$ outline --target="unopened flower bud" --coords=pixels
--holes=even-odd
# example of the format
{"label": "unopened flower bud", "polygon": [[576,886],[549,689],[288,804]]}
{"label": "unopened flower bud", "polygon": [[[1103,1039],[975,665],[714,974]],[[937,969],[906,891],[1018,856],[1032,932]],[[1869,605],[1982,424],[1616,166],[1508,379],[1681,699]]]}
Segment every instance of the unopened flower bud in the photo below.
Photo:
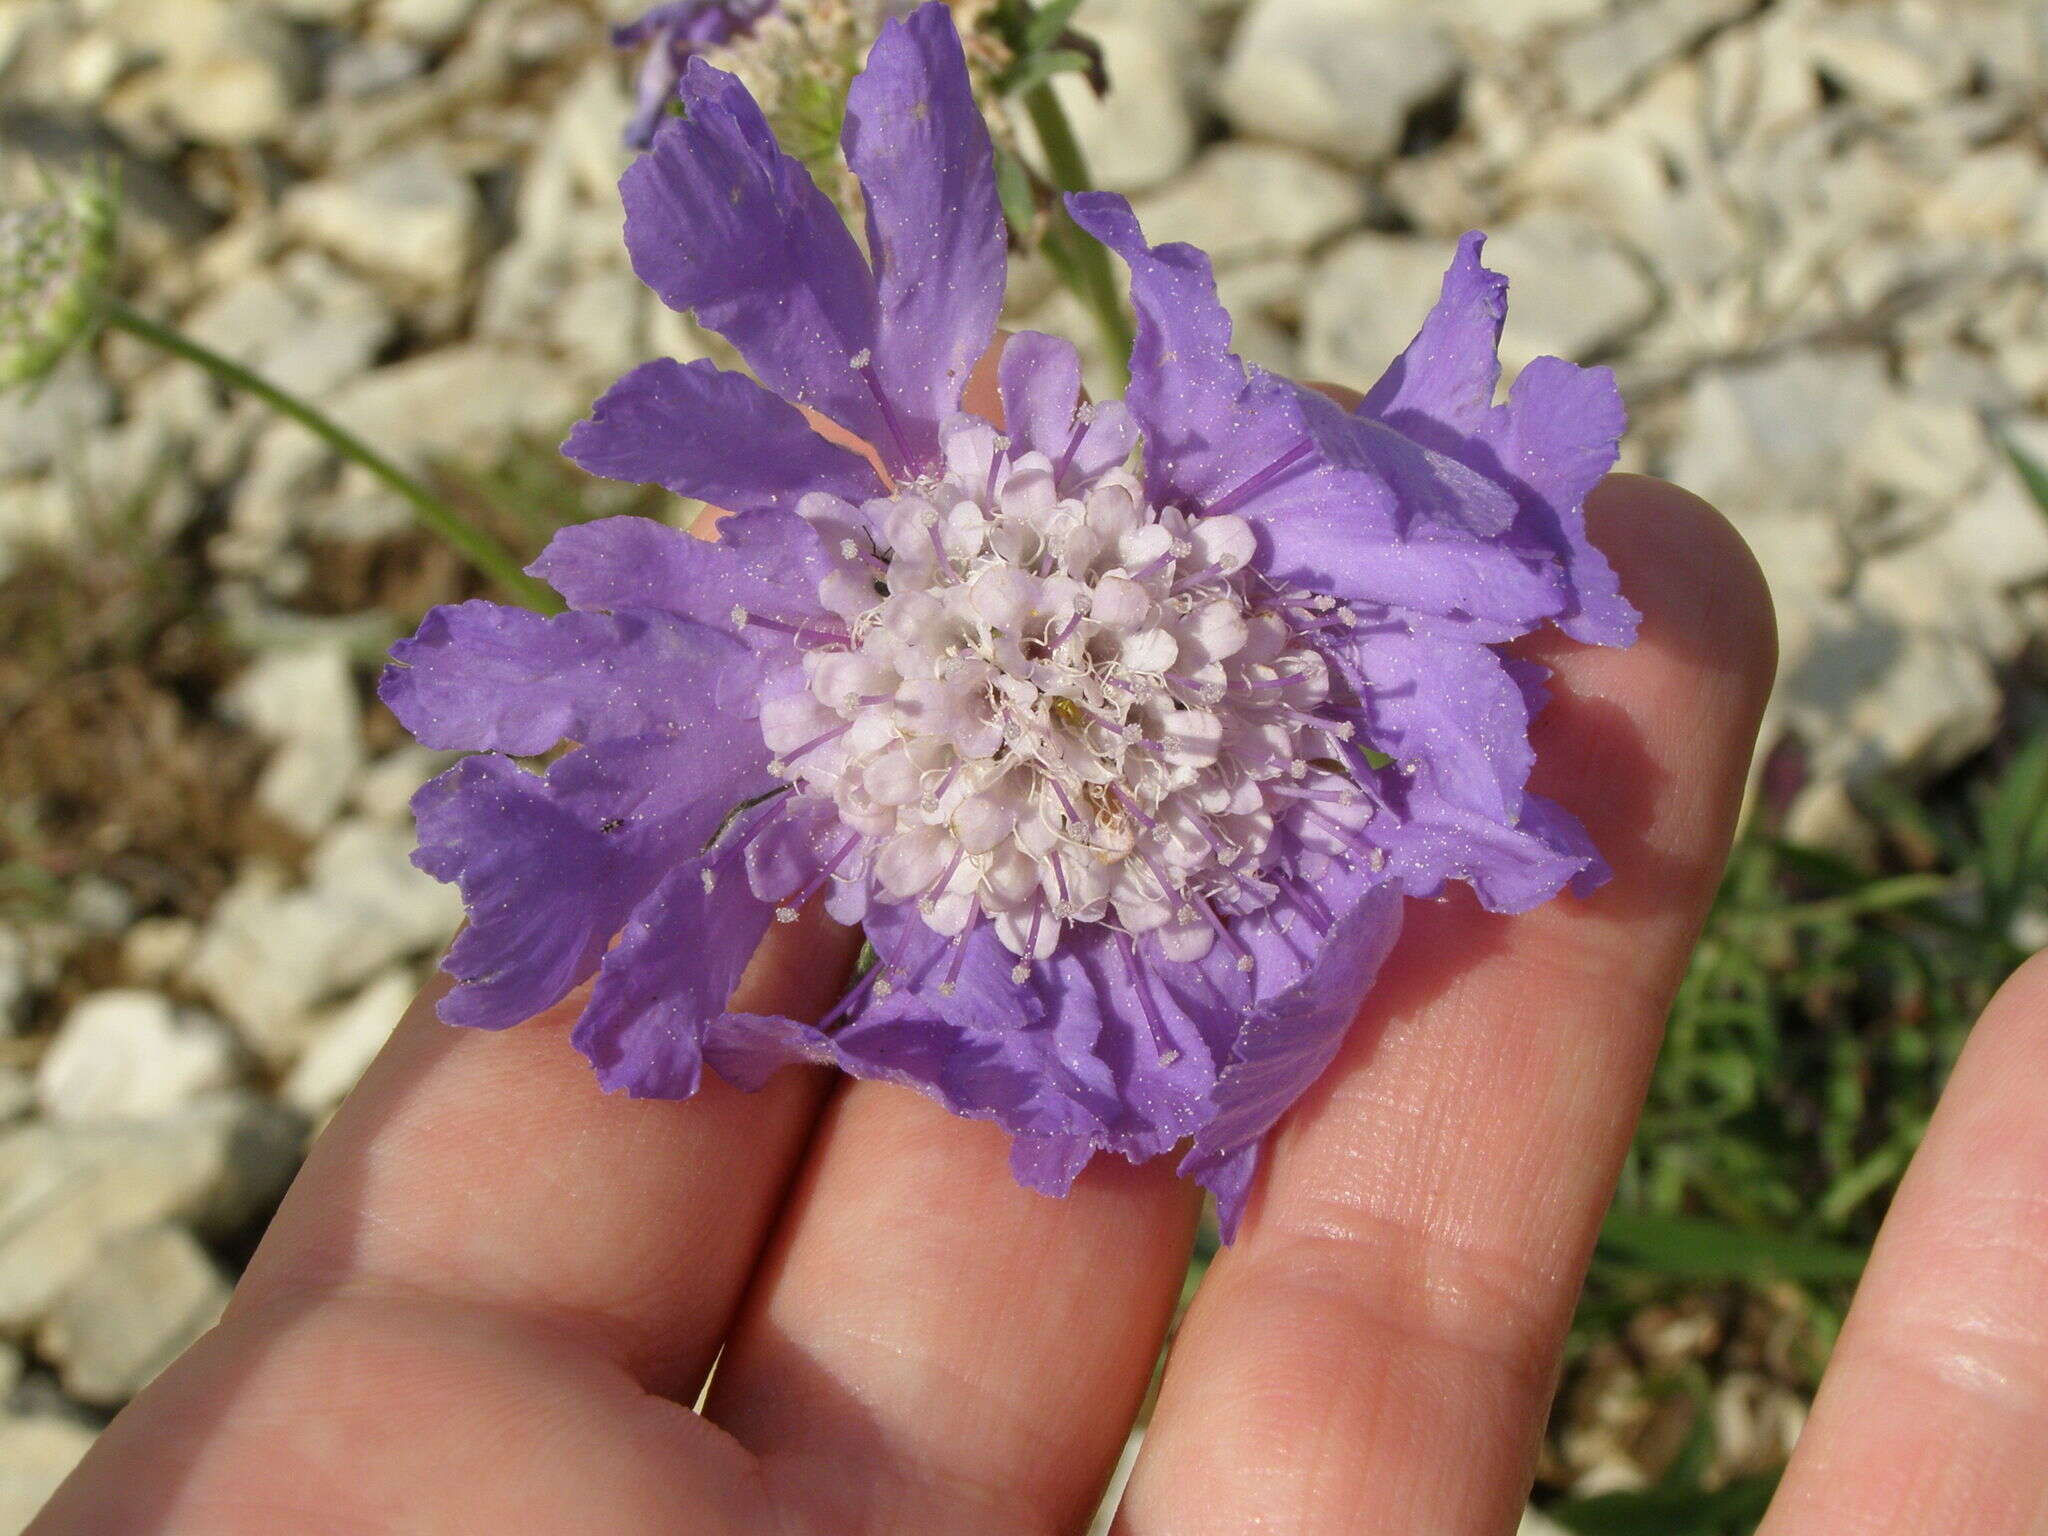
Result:
{"label": "unopened flower bud", "polygon": [[47,373],[69,349],[89,335],[98,321],[114,245],[114,201],[104,176],[94,175],[64,186],[51,184],[44,199],[26,206],[0,210],[0,387],[36,379]]}

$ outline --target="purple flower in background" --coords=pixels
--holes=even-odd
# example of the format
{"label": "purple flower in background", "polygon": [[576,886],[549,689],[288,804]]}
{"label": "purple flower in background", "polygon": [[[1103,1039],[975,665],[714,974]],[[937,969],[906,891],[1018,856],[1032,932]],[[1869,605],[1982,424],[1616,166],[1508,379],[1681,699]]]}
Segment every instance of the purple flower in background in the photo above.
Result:
{"label": "purple flower in background", "polygon": [[635,82],[635,111],[624,134],[626,144],[637,149],[647,148],[675,96],[687,60],[695,53],[726,44],[778,7],[779,0],[670,0],[651,9],[633,22],[613,27],[610,40],[620,50],[646,49]]}
{"label": "purple flower in background", "polygon": [[[1205,256],[1186,245],[1148,246],[1123,198],[1076,195],[1073,215],[1128,263],[1139,324],[1127,400],[1083,405],[1075,349],[1027,332],[1001,353],[1002,428],[960,411],[964,383],[995,335],[1006,250],[989,144],[944,5],[886,26],[848,100],[843,149],[867,199],[868,257],[732,76],[690,60],[675,117],[623,179],[627,241],[640,278],[734,344],[754,376],[657,360],[622,378],[565,445],[582,467],[731,508],[716,544],[632,517],[567,528],[533,567],[572,607],[558,618],[477,602],[436,610],[395,654],[381,694],[423,743],[476,752],[419,793],[420,867],[461,887],[471,922],[448,955],[447,1021],[496,1029],[524,1020],[597,974],[574,1038],[608,1090],[686,1097],[706,1064],[745,1087],[794,1059],[906,1084],[1011,1132],[1018,1178],[1059,1194],[1098,1148],[1139,1161],[1192,1141],[1182,1167],[1217,1193],[1226,1235],[1236,1227],[1264,1134],[1328,1064],[1397,932],[1402,899],[1466,880],[1489,908],[1516,912],[1606,875],[1575,818],[1525,789],[1544,672],[1494,648],[1548,621],[1584,642],[1627,644],[1636,619],[1583,529],[1582,498],[1613,461],[1623,413],[1609,374],[1540,359],[1494,404],[1506,285],[1465,238],[1418,338],[1354,412],[1236,358]],[[865,931],[877,959],[818,1026],[725,1010],[763,933],[813,899]],[[814,431],[808,411],[872,444],[882,469]],[[568,739],[581,745],[538,775],[512,761]]]}

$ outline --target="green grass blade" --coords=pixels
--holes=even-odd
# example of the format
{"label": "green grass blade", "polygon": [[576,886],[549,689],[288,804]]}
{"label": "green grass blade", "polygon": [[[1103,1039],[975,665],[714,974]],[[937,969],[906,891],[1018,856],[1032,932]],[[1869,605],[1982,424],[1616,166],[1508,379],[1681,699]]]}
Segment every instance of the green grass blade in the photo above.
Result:
{"label": "green grass blade", "polygon": [[1747,1229],[1700,1217],[1666,1216],[1610,1210],[1599,1239],[1597,1257],[1603,1262],[1669,1277],[1703,1281],[1779,1278],[1812,1283],[1857,1279],[1862,1272],[1867,1255],[1860,1250],[1828,1242]]}

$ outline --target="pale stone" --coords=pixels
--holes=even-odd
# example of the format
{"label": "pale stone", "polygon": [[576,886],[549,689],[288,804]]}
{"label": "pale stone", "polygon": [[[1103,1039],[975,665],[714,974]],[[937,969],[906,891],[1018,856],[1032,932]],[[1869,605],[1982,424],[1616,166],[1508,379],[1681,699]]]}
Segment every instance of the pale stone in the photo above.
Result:
{"label": "pale stone", "polygon": [[286,1079],[282,1090],[284,1099],[315,1118],[333,1108],[348,1093],[383,1046],[419,988],[411,969],[400,967],[382,973],[347,1002],[320,1019],[312,1026],[310,1042]]}
{"label": "pale stone", "polygon": [[380,0],[376,13],[378,20],[405,38],[431,46],[443,46],[460,34],[478,8],[480,0]]}
{"label": "pale stone", "polygon": [[482,202],[472,181],[455,169],[446,156],[424,146],[398,152],[334,178],[300,183],[286,194],[282,210],[287,227],[363,269],[387,275],[431,293],[447,293],[465,278],[481,240]]}
{"label": "pale stone", "polygon": [[1753,0],[1646,0],[1596,21],[1567,37],[1557,49],[1552,70],[1574,115],[1595,115],[1636,90],[1658,66],[1677,56],[1716,27],[1730,21],[1751,7]]}
{"label": "pale stone", "polygon": [[1782,659],[1778,701],[1784,720],[1806,743],[1815,780],[1854,782],[1887,771],[1935,772],[1954,764],[1983,744],[1995,729],[2001,700],[1999,690],[1979,647],[1956,633],[1909,624],[1864,602],[1850,600],[1780,611]]}
{"label": "pale stone", "polygon": [[1511,375],[1533,357],[1547,354],[1582,363],[1614,346],[1647,322],[1656,310],[1657,292],[1636,262],[1626,257],[1614,242],[1578,221],[1545,211],[1531,214],[1493,230],[1484,252],[1486,264],[1509,278],[1509,317],[1500,346],[1504,372]]}
{"label": "pale stone", "polygon": [[177,972],[190,957],[199,935],[199,925],[189,918],[165,916],[143,918],[131,925],[121,938],[121,970],[127,981],[146,986],[162,982]]}
{"label": "pale stone", "polygon": [[434,881],[411,866],[412,829],[351,818],[328,833],[311,858],[308,884],[288,891],[276,871],[252,866],[216,904],[188,974],[264,1059],[283,1066],[305,1046],[313,1009],[401,959],[422,954],[448,941],[462,913],[454,888]]}
{"label": "pale stone", "polygon": [[409,742],[396,747],[370,765],[357,780],[354,804],[368,817],[377,821],[411,825],[410,799],[424,783],[453,764],[458,754],[434,751]]}
{"label": "pale stone", "polygon": [[639,321],[639,297],[645,288],[630,271],[622,267],[588,274],[576,280],[550,309],[548,323],[550,338],[565,355],[578,361],[605,384],[646,358],[645,342]]}
{"label": "pale stone", "polygon": [[229,1092],[207,1096],[175,1114],[158,1120],[67,1125],[36,1121],[0,1132],[0,1329],[19,1331],[33,1327],[91,1266],[107,1240],[163,1221],[190,1221],[209,1231],[232,1232],[276,1201],[298,1164],[303,1124],[295,1113],[249,1094]]}
{"label": "pale stone", "polygon": [[186,1230],[158,1224],[113,1239],[101,1251],[90,1270],[46,1318],[37,1334],[38,1353],[57,1364],[66,1393],[80,1401],[109,1408],[125,1403],[217,1321],[227,1301],[230,1287],[209,1255]]}
{"label": "pale stone", "polygon": [[1885,402],[1888,391],[1883,360],[1870,352],[1798,351],[1763,363],[1701,372],[1688,391],[1685,434],[1672,453],[1669,475],[1715,504],[1728,507],[1826,508],[1839,504],[1845,464]]}
{"label": "pale stone", "polygon": [[1203,250],[1220,267],[1247,260],[1306,253],[1328,237],[1363,220],[1367,205],[1366,187],[1357,176],[1340,171],[1321,158],[1285,147],[1232,141],[1207,150],[1191,169],[1163,190],[1137,202],[1136,209],[1149,242],[1188,242]]}
{"label": "pale stone", "polygon": [[215,1020],[151,991],[123,989],[94,993],[73,1006],[37,1067],[36,1095],[43,1112],[53,1120],[82,1122],[104,1119],[149,1119],[175,1111],[208,1090],[227,1086],[234,1074],[233,1042]]}
{"label": "pale stone", "polygon": [[361,708],[346,652],[336,644],[270,652],[259,657],[223,694],[224,711],[278,746],[257,785],[256,800],[268,813],[306,836],[316,835],[330,823],[348,797],[364,759],[360,722]]}
{"label": "pale stone", "polygon": [[1302,366],[1307,375],[1364,390],[1371,385],[1408,344],[1440,292],[1442,276],[1456,248],[1448,242],[1366,232],[1346,238],[1317,265],[1304,299]]}
{"label": "pale stone", "polygon": [[276,16],[225,0],[114,0],[100,23],[127,48],[158,63],[117,87],[106,107],[118,122],[160,117],[193,140],[235,146],[277,136],[292,124],[306,76],[305,56],[297,34]]}
{"label": "pale stone", "polygon": [[371,288],[318,253],[302,250],[276,267],[234,282],[186,318],[185,329],[195,339],[251,367],[287,391],[309,398],[324,398],[343,383],[363,373],[396,332],[398,319]]}
{"label": "pale stone", "polygon": [[0,1065],[0,1124],[12,1123],[29,1113],[35,1102],[34,1082],[29,1075],[18,1067]]}
{"label": "pale stone", "polygon": [[53,1414],[8,1414],[0,1414],[0,1531],[22,1532],[94,1443],[96,1431],[81,1422]]}
{"label": "pale stone", "polygon": [[[115,410],[115,396],[84,354],[75,352],[41,381],[37,388],[0,390],[0,480],[37,473],[60,463],[77,462]],[[13,515],[0,508],[0,528],[14,521]]]}
{"label": "pale stone", "polygon": [[[1195,123],[1187,97],[1187,60],[1158,29],[1127,21],[1091,18],[1086,29],[1101,47],[1113,88],[1101,99],[1078,73],[1057,77],[1052,84],[1085,157],[1095,185],[1128,193],[1159,185],[1186,166],[1196,145]],[[1037,146],[1028,121],[1022,124],[1026,141]]]}
{"label": "pale stone", "polygon": [[1944,6],[1911,4],[1893,0],[1891,4],[1809,9],[1801,30],[1810,67],[1817,68],[1847,93],[1880,108],[1921,109],[1960,90],[1968,75],[1970,58],[1943,22]]}
{"label": "pale stone", "polygon": [[1395,153],[1412,110],[1446,91],[1457,77],[1459,54],[1445,29],[1423,22],[1361,20],[1348,0],[1262,0],[1239,25],[1220,85],[1221,102],[1234,125],[1247,134],[1270,136],[1359,165],[1373,165]]}

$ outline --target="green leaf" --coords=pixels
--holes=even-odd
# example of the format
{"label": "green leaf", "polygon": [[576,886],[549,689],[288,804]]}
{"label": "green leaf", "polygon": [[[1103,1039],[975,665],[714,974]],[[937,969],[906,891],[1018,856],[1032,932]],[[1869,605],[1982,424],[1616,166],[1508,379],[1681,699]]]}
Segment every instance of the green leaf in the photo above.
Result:
{"label": "green leaf", "polygon": [[1094,62],[1085,54],[1077,50],[1059,49],[1024,56],[1003,78],[1002,87],[1004,94],[1021,94],[1061,73],[1087,72]]}
{"label": "green leaf", "polygon": [[2008,763],[1979,816],[1983,845],[1980,858],[1988,893],[1996,902],[2015,904],[2024,894],[2025,884],[2048,877],[2048,737],[2048,735],[2032,740]]}
{"label": "green leaf", "polygon": [[1038,210],[1029,171],[1015,153],[999,144],[995,146],[995,165],[998,193],[1008,224],[1019,245],[1027,247],[1036,227]]}
{"label": "green leaf", "polygon": [[1052,48],[1066,30],[1082,0],[1048,0],[1047,4],[1030,19],[1025,30],[1023,52],[1027,54],[1038,54]]}
{"label": "green leaf", "polygon": [[1603,1224],[1596,1255],[1601,1261],[1671,1277],[1704,1281],[1780,1278],[1804,1282],[1853,1281],[1861,1275],[1867,1256],[1863,1251],[1837,1244],[1733,1226],[1706,1218],[1612,1210]]}
{"label": "green leaf", "polygon": [[1732,1531],[1748,1531],[1764,1515],[1781,1475],[1775,1472],[1737,1479],[1712,1492],[1679,1487],[1615,1493],[1566,1501],[1545,1511],[1549,1518],[1579,1536],[1721,1536]]}
{"label": "green leaf", "polygon": [[1993,435],[1998,445],[2013,465],[2027,490],[2044,514],[2048,514],[2048,469],[2024,450],[2005,432],[1994,429]]}

